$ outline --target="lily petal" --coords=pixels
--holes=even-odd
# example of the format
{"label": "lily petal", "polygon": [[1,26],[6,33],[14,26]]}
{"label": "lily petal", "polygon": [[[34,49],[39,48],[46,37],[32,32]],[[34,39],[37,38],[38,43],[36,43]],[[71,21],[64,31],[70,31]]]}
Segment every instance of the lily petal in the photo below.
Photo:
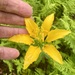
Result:
{"label": "lily petal", "polygon": [[30,37],[28,34],[17,34],[19,35],[15,35],[10,38],[9,37],[9,41],[11,41],[19,43],[23,43],[29,45],[33,43],[33,39],[31,38]]}
{"label": "lily petal", "polygon": [[63,63],[61,54],[59,52],[53,45],[45,45],[45,47],[43,49],[44,52],[46,53],[52,58],[56,61],[61,64]]}
{"label": "lily petal", "polygon": [[25,18],[26,28],[28,31],[30,35],[30,36],[34,38],[38,36],[39,30],[39,28],[37,24],[30,18]]}
{"label": "lily petal", "polygon": [[39,47],[35,46],[30,46],[25,56],[24,65],[24,69],[27,69],[31,63],[32,64],[35,60],[36,61],[39,56],[39,55],[41,51]]}
{"label": "lily petal", "polygon": [[50,30],[50,29],[52,26],[54,19],[54,13],[50,15],[46,17],[46,18],[42,24],[41,28],[42,32],[46,33],[44,34],[47,35],[47,34]]}
{"label": "lily petal", "polygon": [[70,33],[70,31],[62,29],[54,29],[56,30],[51,30],[48,34],[48,35],[45,41],[50,42],[56,40],[60,38],[62,38]]}

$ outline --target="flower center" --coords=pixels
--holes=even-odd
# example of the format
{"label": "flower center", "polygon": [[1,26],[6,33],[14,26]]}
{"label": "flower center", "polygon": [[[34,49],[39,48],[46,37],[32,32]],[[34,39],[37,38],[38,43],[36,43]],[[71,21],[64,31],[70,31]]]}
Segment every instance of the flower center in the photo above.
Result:
{"label": "flower center", "polygon": [[36,39],[34,39],[34,41],[33,45],[36,46],[40,47],[41,48],[47,43]]}

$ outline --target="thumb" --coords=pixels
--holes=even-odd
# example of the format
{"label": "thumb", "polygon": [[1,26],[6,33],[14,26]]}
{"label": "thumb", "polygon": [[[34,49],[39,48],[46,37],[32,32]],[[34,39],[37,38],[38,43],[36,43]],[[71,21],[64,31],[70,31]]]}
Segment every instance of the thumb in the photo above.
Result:
{"label": "thumb", "polygon": [[4,60],[8,60],[17,58],[20,54],[18,50],[13,48],[4,47],[0,47],[0,59]]}

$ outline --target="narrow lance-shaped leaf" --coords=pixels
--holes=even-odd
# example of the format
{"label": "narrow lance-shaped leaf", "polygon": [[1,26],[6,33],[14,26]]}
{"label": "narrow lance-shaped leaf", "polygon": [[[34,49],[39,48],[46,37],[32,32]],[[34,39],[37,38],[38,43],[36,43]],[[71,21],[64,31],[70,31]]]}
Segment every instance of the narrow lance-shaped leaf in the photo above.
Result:
{"label": "narrow lance-shaped leaf", "polygon": [[35,60],[36,61],[39,56],[39,55],[41,51],[39,47],[35,46],[30,46],[25,56],[24,65],[24,69],[27,69],[31,63],[32,64]]}
{"label": "narrow lance-shaped leaf", "polygon": [[41,27],[41,31],[45,33],[45,37],[47,35],[50,30],[50,29],[52,26],[54,19],[54,13],[50,15],[45,18],[44,22],[43,22]]}
{"label": "narrow lance-shaped leaf", "polygon": [[63,63],[61,54],[59,52],[53,45],[45,45],[43,49],[43,51],[49,55],[50,57],[56,61],[61,64]]}
{"label": "narrow lance-shaped leaf", "polygon": [[50,42],[56,40],[60,38],[62,38],[70,33],[70,31],[62,29],[54,29],[56,30],[51,30],[48,34],[48,35],[45,41]]}
{"label": "narrow lance-shaped leaf", "polygon": [[37,37],[39,32],[39,28],[37,24],[30,18],[25,18],[26,28],[28,31],[31,37],[36,38]]}
{"label": "narrow lance-shaped leaf", "polygon": [[9,41],[11,41],[19,43],[23,43],[29,45],[32,43],[33,43],[33,39],[32,38],[31,39],[29,35],[25,34],[17,34],[19,35],[15,35],[10,38],[9,37]]}

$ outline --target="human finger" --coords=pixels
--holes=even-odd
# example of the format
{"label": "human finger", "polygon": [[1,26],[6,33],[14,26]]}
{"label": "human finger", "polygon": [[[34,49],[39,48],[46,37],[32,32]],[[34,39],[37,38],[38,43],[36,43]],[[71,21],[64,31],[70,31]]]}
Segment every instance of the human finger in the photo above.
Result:
{"label": "human finger", "polygon": [[2,47],[0,47],[0,59],[5,60],[9,60],[17,58],[20,54],[18,50],[14,48]]}
{"label": "human finger", "polygon": [[13,14],[2,12],[0,12],[0,23],[3,24],[18,25],[25,25],[24,18],[20,16]]}
{"label": "human finger", "polygon": [[16,28],[6,27],[0,26],[0,38],[7,38],[17,34],[28,34],[27,30],[24,28],[25,29],[20,28]]}
{"label": "human finger", "polygon": [[32,7],[27,3],[26,3],[21,0],[0,0],[0,11],[8,12],[11,13],[16,14],[23,17],[30,17],[31,16],[33,11],[32,12]]}

